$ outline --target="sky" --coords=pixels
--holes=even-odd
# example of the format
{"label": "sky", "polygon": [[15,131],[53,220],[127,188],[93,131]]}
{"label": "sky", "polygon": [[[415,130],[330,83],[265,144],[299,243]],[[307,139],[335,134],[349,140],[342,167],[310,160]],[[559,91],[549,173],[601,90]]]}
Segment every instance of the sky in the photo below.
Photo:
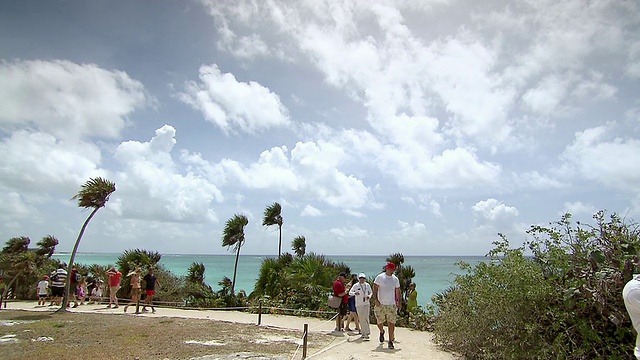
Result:
{"label": "sky", "polygon": [[525,232],[533,225],[548,225],[569,211],[573,220],[588,224],[600,209],[635,221],[640,218],[640,2],[629,0],[533,0],[529,1],[419,0],[344,1],[340,0],[196,0],[174,1],[82,0],[0,1],[0,240],[27,235],[34,244],[48,234],[60,240],[57,251],[70,251],[89,212],[71,199],[89,178],[102,177],[114,182],[117,190],[91,220],[78,251],[119,253],[128,249],[144,249],[165,254],[228,254],[221,241],[224,224],[237,213],[249,219],[241,254],[278,255],[278,228],[261,226],[264,209],[275,202],[282,204],[282,249],[291,252],[291,241],[298,236],[306,237],[307,251],[330,255],[485,255],[503,233],[515,248],[530,239]]}

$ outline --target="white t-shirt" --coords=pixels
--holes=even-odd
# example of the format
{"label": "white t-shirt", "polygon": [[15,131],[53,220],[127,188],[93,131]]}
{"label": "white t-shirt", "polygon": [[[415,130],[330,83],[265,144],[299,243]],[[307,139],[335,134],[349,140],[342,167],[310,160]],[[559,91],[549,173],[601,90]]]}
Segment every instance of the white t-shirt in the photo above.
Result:
{"label": "white t-shirt", "polygon": [[378,299],[382,305],[395,305],[396,303],[395,295],[396,293],[395,289],[400,288],[399,279],[394,275],[389,276],[384,272],[376,276],[374,283],[378,285]]}
{"label": "white t-shirt", "polygon": [[38,291],[38,295],[47,295],[47,290],[49,286],[49,282],[46,280],[41,280],[37,285]]}

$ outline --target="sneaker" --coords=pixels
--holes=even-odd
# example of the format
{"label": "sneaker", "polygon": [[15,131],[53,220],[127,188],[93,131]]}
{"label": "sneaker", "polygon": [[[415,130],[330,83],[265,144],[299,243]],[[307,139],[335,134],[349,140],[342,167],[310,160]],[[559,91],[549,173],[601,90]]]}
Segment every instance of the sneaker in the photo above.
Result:
{"label": "sneaker", "polygon": [[76,304],[73,305],[73,308],[77,308],[78,306],[77,302]]}
{"label": "sneaker", "polygon": [[393,341],[389,341],[388,344],[388,348],[390,349],[394,349],[394,346]]}
{"label": "sneaker", "polygon": [[116,305],[113,307],[115,309],[119,307],[120,306]]}
{"label": "sneaker", "polygon": [[156,310],[154,309],[152,309],[152,313],[155,314],[156,312]]}
{"label": "sneaker", "polygon": [[380,343],[384,343],[384,339],[385,341],[384,336],[385,332],[383,330],[381,333],[380,331],[379,339]]}
{"label": "sneaker", "polygon": [[124,310],[125,314],[127,311],[128,306],[129,305],[125,306],[123,310]]}
{"label": "sneaker", "polygon": [[142,309],[142,312],[147,313],[148,313],[148,309]]}

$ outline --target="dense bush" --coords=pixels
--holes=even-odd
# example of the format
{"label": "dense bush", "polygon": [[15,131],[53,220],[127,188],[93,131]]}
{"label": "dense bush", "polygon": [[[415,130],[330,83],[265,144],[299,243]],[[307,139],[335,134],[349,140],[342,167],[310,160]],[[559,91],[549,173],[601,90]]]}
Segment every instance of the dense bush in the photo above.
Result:
{"label": "dense bush", "polygon": [[[622,288],[631,277],[640,245],[638,241],[638,228],[633,224],[625,224],[615,213],[607,220],[603,211],[593,216],[597,225],[591,226],[578,223],[572,227],[569,213],[550,227],[532,226],[528,232],[532,239],[522,247],[511,249],[505,237],[494,243],[496,247],[489,253],[489,260],[474,267],[464,263],[460,265],[468,273],[455,277],[454,286],[435,298],[438,311],[434,325],[435,339],[441,344],[469,359],[558,359],[629,358],[635,337],[621,297]],[[525,249],[532,253],[528,256]]]}

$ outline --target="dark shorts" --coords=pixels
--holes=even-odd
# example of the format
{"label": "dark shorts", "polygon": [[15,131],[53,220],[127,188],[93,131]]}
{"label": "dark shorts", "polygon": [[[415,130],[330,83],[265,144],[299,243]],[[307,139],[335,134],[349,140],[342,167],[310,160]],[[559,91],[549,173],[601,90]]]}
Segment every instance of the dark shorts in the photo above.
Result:
{"label": "dark shorts", "polygon": [[347,313],[347,304],[343,302],[341,302],[339,309],[338,307],[339,313],[339,315],[345,316]]}
{"label": "dark shorts", "polygon": [[40,299],[46,299],[48,295],[46,294],[40,294],[38,295]]}
{"label": "dark shorts", "polygon": [[51,287],[51,295],[54,297],[62,297],[64,294],[64,287]]}

